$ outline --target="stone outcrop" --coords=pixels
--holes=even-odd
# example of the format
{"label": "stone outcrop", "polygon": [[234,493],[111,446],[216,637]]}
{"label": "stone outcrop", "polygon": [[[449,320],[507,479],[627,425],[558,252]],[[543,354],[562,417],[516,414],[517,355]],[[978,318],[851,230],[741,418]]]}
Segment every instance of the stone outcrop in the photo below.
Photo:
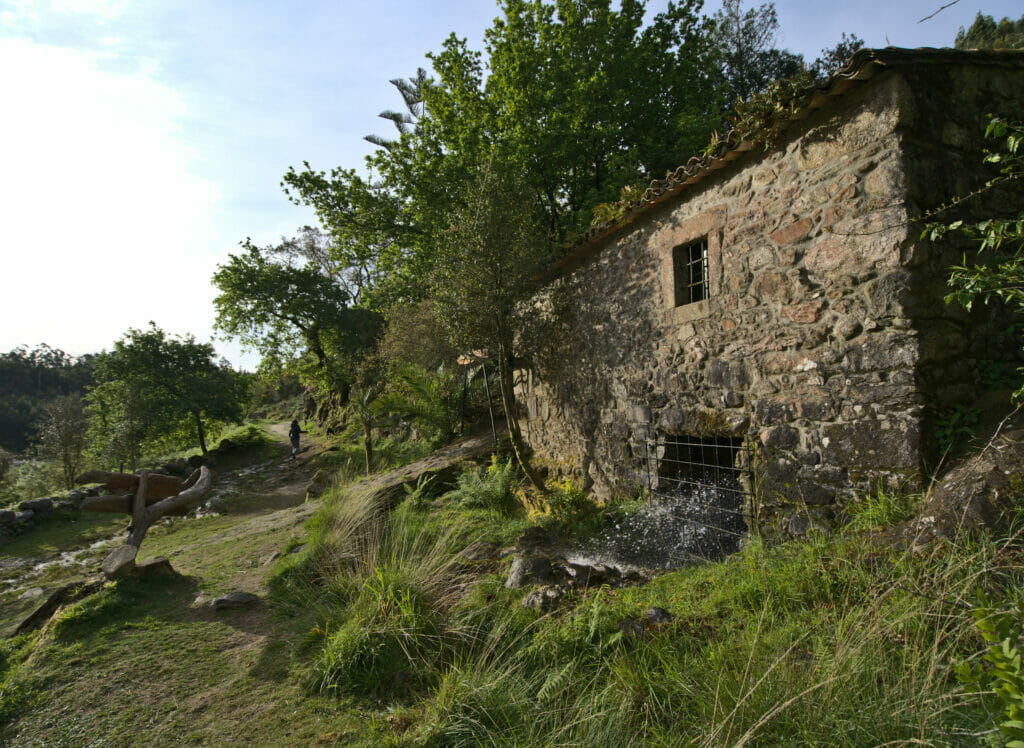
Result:
{"label": "stone outcrop", "polygon": [[[978,306],[971,312],[943,303],[948,268],[961,259],[963,246],[926,242],[913,221],[921,212],[983,182],[983,133],[989,112],[1016,115],[1024,89],[1024,56],[904,51],[886,63],[883,49],[861,77],[816,109],[808,108],[769,149],[738,147],[717,171],[683,184],[673,196],[634,212],[622,225],[579,247],[533,303],[544,334],[523,346],[533,352],[516,374],[524,433],[539,461],[558,474],[575,476],[599,496],[630,495],[651,486],[672,435],[724,439],[739,446],[735,466],[748,471],[746,518],[765,532],[788,534],[797,515],[815,526],[830,527],[842,502],[880,483],[922,486],[925,466],[936,459],[931,426],[942,411],[978,392],[978,359],[1013,359],[1020,350],[1000,309]],[[703,299],[678,305],[679,249],[705,246]],[[965,217],[991,215],[1003,195],[965,206]]]}

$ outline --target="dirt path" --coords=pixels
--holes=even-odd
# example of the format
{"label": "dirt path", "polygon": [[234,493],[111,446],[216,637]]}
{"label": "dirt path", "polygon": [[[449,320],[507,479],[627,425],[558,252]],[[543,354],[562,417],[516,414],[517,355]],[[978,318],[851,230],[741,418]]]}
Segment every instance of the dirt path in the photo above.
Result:
{"label": "dirt path", "polygon": [[[264,446],[244,448],[221,458],[221,463],[215,467],[220,476],[207,499],[210,509],[201,509],[199,517],[176,518],[152,528],[140,550],[140,562],[159,556],[168,557],[179,572],[204,577],[204,565],[217,559],[217,550],[238,544],[269,557],[288,541],[289,536],[301,533],[301,525],[316,509],[318,502],[305,503],[315,458],[325,447],[315,436],[304,436],[304,445],[297,460],[290,460],[291,449],[287,436],[289,423],[272,424],[266,429],[274,441]],[[96,572],[102,559],[122,541],[127,519],[118,515],[87,512],[75,517],[51,517],[23,535],[0,542],[0,635],[36,606],[51,591],[68,582]],[[219,589],[232,586],[232,576],[238,576],[238,587],[254,591],[261,587],[269,566],[256,579],[248,555],[232,575],[228,565],[221,564],[213,586]]]}
{"label": "dirt path", "polygon": [[[211,513],[159,523],[151,529],[140,549],[140,563],[161,555],[169,559],[176,575],[126,582],[98,594],[50,627],[24,666],[25,677],[46,685],[46,698],[35,700],[9,727],[0,730],[0,744],[16,745],[253,745],[307,745],[346,744],[365,732],[365,716],[329,694],[312,693],[292,671],[292,653],[302,648],[314,622],[305,609],[291,610],[267,603],[264,594],[276,560],[303,547],[305,522],[323,502],[305,498],[319,454],[328,447],[314,437],[304,437],[304,450],[292,461],[285,423],[268,427],[274,442],[222,461]],[[386,502],[404,493],[399,487],[423,474],[450,473],[463,461],[487,453],[494,445],[490,433],[461,441],[412,464],[371,477],[357,485]],[[208,600],[229,592],[247,592],[260,596],[257,603],[240,609],[212,610]],[[91,559],[92,570],[109,550],[107,546]]]}

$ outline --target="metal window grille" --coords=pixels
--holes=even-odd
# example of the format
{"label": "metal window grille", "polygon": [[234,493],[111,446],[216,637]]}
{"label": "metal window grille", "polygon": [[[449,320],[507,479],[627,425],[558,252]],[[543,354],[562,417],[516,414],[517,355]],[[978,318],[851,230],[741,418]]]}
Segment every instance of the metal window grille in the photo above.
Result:
{"label": "metal window grille", "polygon": [[709,281],[708,276],[708,245],[706,237],[698,241],[678,246],[673,249],[673,268],[675,292],[675,306],[681,306],[708,298]]}
{"label": "metal window grille", "polygon": [[746,454],[743,440],[739,438],[668,434],[658,434],[655,444],[648,446],[647,464],[649,488],[654,500],[674,504],[694,528],[692,555],[703,557],[718,557],[738,550],[740,538],[747,532],[743,510],[746,494],[744,486],[749,484]]}

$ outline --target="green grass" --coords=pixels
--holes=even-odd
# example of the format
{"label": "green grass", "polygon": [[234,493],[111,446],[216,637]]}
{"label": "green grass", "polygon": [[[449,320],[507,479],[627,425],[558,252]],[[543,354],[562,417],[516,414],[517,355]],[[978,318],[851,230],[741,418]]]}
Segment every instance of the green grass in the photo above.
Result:
{"label": "green grass", "polygon": [[[142,735],[147,744],[205,743],[469,746],[484,745],[636,746],[807,745],[977,745],[994,729],[998,715],[955,677],[959,662],[977,663],[988,648],[972,616],[980,588],[994,610],[1024,584],[1024,543],[1016,533],[938,541],[917,555],[881,546],[864,530],[903,518],[913,502],[881,492],[863,501],[849,530],[773,546],[754,538],[730,558],[666,573],[641,586],[574,591],[551,613],[542,616],[519,605],[525,590],[504,589],[509,557],[469,562],[460,551],[482,540],[500,547],[512,545],[531,521],[501,501],[461,501],[457,492],[437,496],[426,486],[411,490],[399,506],[387,513],[358,485],[332,485],[305,526],[268,520],[270,505],[248,514],[174,520],[151,529],[142,556],[168,555],[181,576],[119,582],[62,612],[48,628],[0,646],[0,718],[15,720],[0,738],[23,745],[125,744]],[[190,607],[195,597],[239,588],[269,590],[257,608],[221,614]],[[602,513],[569,488],[556,500],[563,532],[586,525]],[[669,610],[673,619],[637,638],[620,625],[654,606]],[[239,502],[261,486],[237,480]],[[476,482],[500,481],[485,472]]]}
{"label": "green grass", "polygon": [[[292,606],[309,610],[316,622],[297,666],[314,692],[337,690],[361,704],[380,704],[390,713],[395,745],[871,745],[892,744],[974,745],[995,725],[978,697],[967,693],[953,673],[953,664],[979,655],[985,645],[971,619],[972,592],[981,585],[997,597],[1024,583],[1024,544],[1017,538],[963,538],[954,543],[938,542],[923,556],[875,546],[857,530],[772,547],[754,538],[730,558],[668,573],[641,587],[591,590],[570,595],[556,612],[541,617],[518,605],[524,592],[504,589],[505,564],[491,562],[462,577],[442,560],[479,536],[510,542],[526,523],[494,508],[468,508],[461,502],[405,502],[386,519],[376,515],[357,493],[340,492],[316,519],[305,554],[278,568],[277,584]],[[861,527],[903,519],[909,502],[880,493],[866,501]],[[654,606],[668,608],[674,619],[639,640],[624,633],[619,624]]]}

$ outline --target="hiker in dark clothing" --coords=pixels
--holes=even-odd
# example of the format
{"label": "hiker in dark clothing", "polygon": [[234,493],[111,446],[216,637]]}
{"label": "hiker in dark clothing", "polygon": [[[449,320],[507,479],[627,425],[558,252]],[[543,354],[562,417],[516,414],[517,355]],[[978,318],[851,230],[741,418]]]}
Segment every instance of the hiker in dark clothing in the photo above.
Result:
{"label": "hiker in dark clothing", "polygon": [[292,448],[291,459],[294,460],[299,450],[300,438],[300,434],[305,432],[301,430],[297,419],[292,420],[288,434]]}

